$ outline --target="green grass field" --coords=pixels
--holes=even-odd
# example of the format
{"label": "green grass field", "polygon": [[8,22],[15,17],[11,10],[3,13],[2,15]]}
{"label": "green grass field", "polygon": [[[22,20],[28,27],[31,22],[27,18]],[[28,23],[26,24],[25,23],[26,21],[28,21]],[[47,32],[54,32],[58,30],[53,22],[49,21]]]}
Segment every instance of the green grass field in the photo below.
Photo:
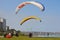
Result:
{"label": "green grass field", "polygon": [[55,38],[49,37],[51,38],[47,37],[43,38],[44,37],[38,37],[32,38],[34,37],[30,38],[26,36],[22,36],[16,37],[15,36],[11,38],[0,38],[0,40],[60,40],[60,38]]}

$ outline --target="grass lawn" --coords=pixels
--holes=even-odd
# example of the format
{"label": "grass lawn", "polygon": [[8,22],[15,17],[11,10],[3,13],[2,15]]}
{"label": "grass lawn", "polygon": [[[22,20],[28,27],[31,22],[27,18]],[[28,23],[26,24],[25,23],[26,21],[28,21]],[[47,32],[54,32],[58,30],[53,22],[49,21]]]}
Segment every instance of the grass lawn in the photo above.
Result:
{"label": "grass lawn", "polygon": [[22,36],[16,37],[15,36],[11,38],[0,38],[0,40],[60,40],[60,38],[58,38],[54,37],[56,38],[49,37],[51,38],[47,37],[43,37],[45,38],[41,37],[37,37],[33,38],[34,37],[30,38],[26,36]]}

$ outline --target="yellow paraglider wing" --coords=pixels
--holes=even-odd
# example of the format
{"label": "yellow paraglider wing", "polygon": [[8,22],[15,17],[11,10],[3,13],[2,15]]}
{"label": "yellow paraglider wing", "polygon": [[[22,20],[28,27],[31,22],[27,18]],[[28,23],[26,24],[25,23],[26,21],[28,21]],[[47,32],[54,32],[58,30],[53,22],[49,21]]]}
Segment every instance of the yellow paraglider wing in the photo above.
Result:
{"label": "yellow paraglider wing", "polygon": [[30,16],[25,18],[20,22],[20,26],[21,25],[25,22],[31,19],[40,20],[41,23],[41,19],[35,16]]}

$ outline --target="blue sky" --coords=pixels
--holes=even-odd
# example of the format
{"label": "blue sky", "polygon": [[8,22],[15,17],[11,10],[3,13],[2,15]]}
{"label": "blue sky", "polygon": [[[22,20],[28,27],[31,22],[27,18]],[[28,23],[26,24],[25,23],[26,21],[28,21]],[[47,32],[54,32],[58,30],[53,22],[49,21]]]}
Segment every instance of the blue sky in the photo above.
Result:
{"label": "blue sky", "polygon": [[[13,29],[13,28],[17,30],[26,31],[39,31],[52,32],[60,32],[60,0],[0,0],[0,17],[7,19],[6,20],[7,25],[6,23],[6,25]],[[18,5],[23,2],[25,1],[37,1],[42,3],[45,7],[45,11],[43,12],[37,7],[33,5],[29,4],[30,5],[27,5],[21,9],[17,15],[15,14],[15,10]],[[19,24],[22,19],[26,17],[28,17],[29,16],[36,16],[42,19],[42,22],[41,22],[34,20],[30,20],[24,23],[22,26]]]}

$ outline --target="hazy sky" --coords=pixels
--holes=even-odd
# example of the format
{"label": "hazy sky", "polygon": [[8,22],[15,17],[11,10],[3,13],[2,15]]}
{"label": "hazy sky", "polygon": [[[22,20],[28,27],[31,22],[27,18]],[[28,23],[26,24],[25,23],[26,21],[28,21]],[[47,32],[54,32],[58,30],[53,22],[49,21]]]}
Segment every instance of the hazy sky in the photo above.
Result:
{"label": "hazy sky", "polygon": [[[7,19],[6,20],[7,25],[6,23],[6,25],[13,29],[13,28],[17,30],[26,31],[44,31],[48,32],[46,31],[51,32],[60,32],[60,0],[0,0],[0,17]],[[15,14],[15,10],[18,5],[23,2],[25,1],[37,1],[41,3],[45,6],[45,11],[43,12],[37,7],[31,4],[25,6],[21,9],[17,15]],[[22,19],[26,17],[28,17],[29,16],[36,16],[42,19],[42,22],[37,21],[33,19],[30,20],[24,23],[22,26],[19,24]]]}

